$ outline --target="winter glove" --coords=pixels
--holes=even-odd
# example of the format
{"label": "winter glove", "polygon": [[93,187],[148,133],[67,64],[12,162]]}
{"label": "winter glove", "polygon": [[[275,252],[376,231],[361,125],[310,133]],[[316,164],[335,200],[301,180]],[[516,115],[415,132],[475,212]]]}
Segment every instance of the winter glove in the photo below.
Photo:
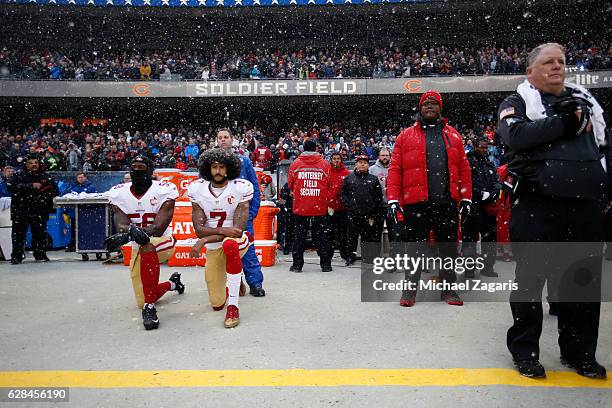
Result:
{"label": "winter glove", "polygon": [[398,201],[390,201],[388,204],[387,217],[391,219],[396,223],[399,223],[404,221],[404,216],[403,211]]}
{"label": "winter glove", "polygon": [[130,238],[138,244],[142,246],[147,244],[151,241],[150,240],[148,233],[142,228],[132,224],[129,229],[129,234]]}
{"label": "winter glove", "polygon": [[[581,134],[587,127],[590,120],[590,111],[588,105],[585,105],[585,101],[581,99],[570,97],[568,97],[553,104],[552,106],[556,113],[560,115],[564,123],[565,131],[565,136],[571,136]],[[577,117],[577,112],[581,113]]]}
{"label": "winter glove", "polygon": [[461,220],[461,224],[464,225],[468,218],[470,214],[471,208],[471,202],[468,200],[462,200],[460,201],[459,210],[459,215]]}
{"label": "winter glove", "polygon": [[329,215],[329,216],[333,216],[334,214],[334,209],[333,209],[330,207],[328,207],[327,211]]}
{"label": "winter glove", "polygon": [[483,191],[482,196],[482,200],[480,201],[488,201],[486,200],[490,197],[490,193],[487,191]]}
{"label": "winter glove", "polygon": [[109,252],[114,252],[120,249],[123,245],[127,244],[130,240],[129,233],[118,233],[105,238],[105,246]]}

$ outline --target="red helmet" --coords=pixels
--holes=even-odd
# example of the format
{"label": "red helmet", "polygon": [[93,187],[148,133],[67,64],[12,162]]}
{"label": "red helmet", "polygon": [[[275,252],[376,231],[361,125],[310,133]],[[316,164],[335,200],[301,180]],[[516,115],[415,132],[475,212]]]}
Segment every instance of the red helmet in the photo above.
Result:
{"label": "red helmet", "polygon": [[268,184],[272,183],[272,177],[270,175],[264,174],[261,178],[261,183],[264,184]]}

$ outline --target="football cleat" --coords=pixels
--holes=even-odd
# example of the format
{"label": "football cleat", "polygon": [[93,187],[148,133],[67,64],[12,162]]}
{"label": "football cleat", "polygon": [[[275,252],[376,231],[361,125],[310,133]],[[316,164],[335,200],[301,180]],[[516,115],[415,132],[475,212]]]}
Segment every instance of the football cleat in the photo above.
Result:
{"label": "football cleat", "polygon": [[237,306],[233,305],[229,305],[227,308],[226,315],[224,323],[225,328],[233,328],[239,325],[240,321],[239,316],[239,311]]}
{"label": "football cleat", "polygon": [[180,279],[181,277],[180,273],[176,272],[174,273],[173,273],[169,279],[169,281],[173,282],[175,285],[175,289],[179,294],[183,294],[185,290],[185,286],[181,281]]}
{"label": "football cleat", "polygon": [[142,312],[143,320],[143,324],[146,330],[157,329],[159,325],[159,321],[154,304],[145,304]]}

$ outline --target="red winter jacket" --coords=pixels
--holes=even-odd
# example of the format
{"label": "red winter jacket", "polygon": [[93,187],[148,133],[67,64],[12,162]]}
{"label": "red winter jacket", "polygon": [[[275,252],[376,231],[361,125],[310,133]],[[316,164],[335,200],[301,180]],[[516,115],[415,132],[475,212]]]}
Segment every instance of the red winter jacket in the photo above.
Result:
{"label": "red winter jacket", "polygon": [[[394,146],[387,179],[387,188],[386,192],[388,200],[398,200],[401,206],[422,202],[428,200],[428,191],[426,153],[426,135],[420,123],[416,121],[414,125],[404,130],[397,138]],[[452,199],[458,202],[462,199],[472,200],[472,186],[470,166],[465,154],[464,147],[460,134],[444,120],[444,126],[442,132],[446,146],[449,175],[449,186]]]}
{"label": "red winter jacket", "polygon": [[294,160],[289,169],[288,176],[288,185],[293,194],[293,213],[302,216],[322,216],[326,214],[328,206],[330,185],[329,184],[330,165],[318,152],[304,152],[298,158]]}
{"label": "red winter jacket", "polygon": [[341,201],[340,195],[344,178],[351,173],[344,165],[345,164],[341,163],[340,168],[335,168],[331,165],[330,172],[330,182],[329,207],[336,211],[343,211],[347,209],[344,206]]}

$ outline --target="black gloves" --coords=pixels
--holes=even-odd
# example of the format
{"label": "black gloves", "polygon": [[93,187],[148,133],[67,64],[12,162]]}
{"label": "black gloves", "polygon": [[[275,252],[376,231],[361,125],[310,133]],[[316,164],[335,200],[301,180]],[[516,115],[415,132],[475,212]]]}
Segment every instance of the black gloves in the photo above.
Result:
{"label": "black gloves", "polygon": [[130,224],[129,232],[130,238],[138,244],[142,246],[147,244],[151,241],[150,240],[148,233],[142,228],[132,224],[131,226]]}
{"label": "black gloves", "polygon": [[106,238],[105,243],[107,251],[112,252],[118,251],[122,246],[130,242],[130,238],[129,233],[117,233]]}
{"label": "black gloves", "polygon": [[392,201],[388,203],[387,217],[391,219],[396,223],[403,222],[404,220],[404,216],[403,211],[398,201]]}
{"label": "black gloves", "polygon": [[470,214],[471,208],[471,202],[468,200],[461,200],[459,206],[459,215],[461,220],[461,224],[464,225],[468,218]]}
{"label": "black gloves", "polygon": [[[565,136],[573,136],[582,133],[586,128],[590,119],[589,103],[583,99],[571,97],[568,97],[560,100],[552,105],[553,108],[563,121],[565,129]],[[579,118],[576,114],[577,110],[581,112]]]}
{"label": "black gloves", "polygon": [[117,251],[124,245],[131,241],[134,241],[140,245],[145,245],[150,242],[149,234],[142,228],[132,224],[129,228],[128,232],[117,233],[106,238],[105,243],[106,247],[109,252],[113,252]]}

